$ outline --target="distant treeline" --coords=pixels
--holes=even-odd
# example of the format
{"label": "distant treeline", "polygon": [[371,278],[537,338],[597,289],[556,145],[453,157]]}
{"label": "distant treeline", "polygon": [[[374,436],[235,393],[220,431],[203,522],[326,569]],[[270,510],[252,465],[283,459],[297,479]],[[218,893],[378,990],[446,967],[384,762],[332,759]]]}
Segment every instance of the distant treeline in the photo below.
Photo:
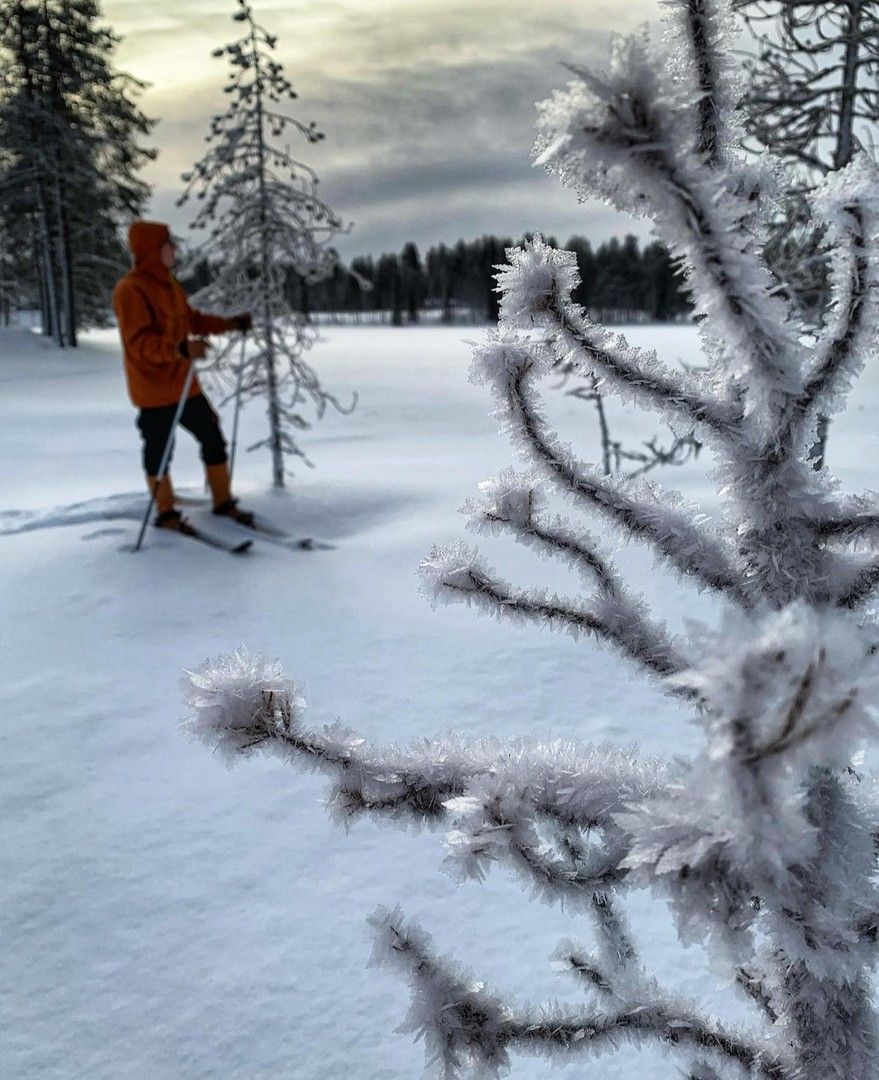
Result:
{"label": "distant treeline", "polygon": [[[498,321],[498,297],[495,291],[496,265],[505,262],[505,250],[516,243],[510,238],[486,236],[476,240],[432,246],[423,257],[414,243],[407,243],[399,254],[355,257],[347,269],[339,267],[331,278],[316,284],[307,284],[291,269],[287,284],[294,307],[311,315],[316,322],[371,322],[403,325],[425,321],[456,322]],[[665,246],[654,242],[642,248],[637,238],[630,235],[621,240],[614,238],[594,248],[586,237],[572,236],[563,247],[576,253],[581,282],[573,297],[596,319],[612,322],[671,321],[686,317],[691,309],[680,277]],[[209,267],[201,264],[185,284],[195,289],[210,279]],[[547,242],[558,247],[554,237]]]}

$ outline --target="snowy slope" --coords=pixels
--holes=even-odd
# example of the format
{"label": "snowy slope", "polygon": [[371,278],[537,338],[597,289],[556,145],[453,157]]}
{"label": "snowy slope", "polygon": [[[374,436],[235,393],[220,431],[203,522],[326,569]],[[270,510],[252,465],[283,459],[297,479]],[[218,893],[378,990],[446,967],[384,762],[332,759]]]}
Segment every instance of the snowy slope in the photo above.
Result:
{"label": "snowy slope", "polygon": [[[268,492],[269,462],[262,454],[241,457],[239,486],[250,504],[294,531],[331,540],[332,551],[292,553],[262,543],[238,560],[175,537],[155,534],[139,556],[128,552],[140,508],[138,444],[112,332],[93,334],[77,355],[66,355],[23,332],[0,331],[0,521],[4,762],[0,782],[0,846],[4,854],[0,919],[5,961],[0,994],[2,1077],[107,1080],[326,1080],[348,1074],[361,1080],[407,1080],[422,1073],[422,1049],[392,1030],[405,1016],[406,992],[389,973],[366,968],[371,946],[363,922],[376,905],[400,903],[482,979],[520,999],[578,999],[579,989],[553,973],[548,958],[561,936],[589,938],[588,924],[534,904],[500,871],[484,886],[457,886],[441,872],[442,840],[359,824],[347,835],[329,823],[321,806],[322,781],[268,760],[252,760],[233,770],[178,737],[180,671],[241,642],[274,654],[308,687],[312,723],[340,718],[372,739],[404,741],[444,730],[639,742],[649,752],[685,753],[695,735],[675,706],[609,654],[565,639],[492,622],[461,609],[431,610],[419,595],[414,570],[429,546],[464,534],[457,508],[480,481],[512,459],[482,392],[467,383],[468,349],[458,329],[329,329],[316,359],[332,390],[359,389],[362,404],[352,417],[330,417],[304,440],[318,470],[301,470],[286,496]],[[632,906],[646,955],[672,984],[725,1008],[725,996],[708,985],[699,952],[678,950],[664,909],[641,897]],[[877,373],[858,386],[854,411],[832,436],[831,463],[852,486],[875,486]],[[619,557],[673,622],[711,611],[707,601],[681,592],[634,547]],[[655,345],[665,359],[698,359],[691,329],[640,327],[630,339]],[[597,447],[589,406],[559,396],[552,413],[586,454]],[[520,548],[483,543],[507,578],[556,582]],[[199,467],[191,442],[181,433],[174,471],[178,484],[198,493]],[[694,498],[708,494],[707,460],[663,475]],[[604,1058],[593,1074],[609,1080],[626,1075],[626,1056]],[[652,422],[625,416],[616,423],[633,440],[653,434]],[[678,1076],[676,1061],[651,1057],[645,1067],[655,1080]],[[244,417],[243,445],[262,434],[260,411],[252,406]],[[528,1059],[517,1061],[513,1076],[541,1080],[549,1070]],[[552,1075],[583,1076],[583,1064],[573,1062]]]}

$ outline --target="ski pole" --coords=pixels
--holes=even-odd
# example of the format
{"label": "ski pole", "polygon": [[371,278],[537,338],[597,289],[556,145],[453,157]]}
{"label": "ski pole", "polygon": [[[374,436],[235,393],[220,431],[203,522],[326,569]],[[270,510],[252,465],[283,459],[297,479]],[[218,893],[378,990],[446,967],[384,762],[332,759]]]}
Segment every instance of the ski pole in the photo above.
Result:
{"label": "ski pole", "polygon": [[239,418],[241,407],[241,394],[244,368],[246,344],[246,333],[242,331],[241,342],[241,349],[235,394],[235,403],[229,460],[229,471],[230,483],[233,475],[237,446]]}
{"label": "ski pole", "polygon": [[156,483],[151,490],[149,502],[143,519],[137,541],[134,550],[139,551],[141,547],[156,496],[158,487],[167,474],[173,445],[175,432],[187,400],[195,374],[195,363],[193,359],[189,365],[180,398],[178,402],[173,420],[160,462]]}

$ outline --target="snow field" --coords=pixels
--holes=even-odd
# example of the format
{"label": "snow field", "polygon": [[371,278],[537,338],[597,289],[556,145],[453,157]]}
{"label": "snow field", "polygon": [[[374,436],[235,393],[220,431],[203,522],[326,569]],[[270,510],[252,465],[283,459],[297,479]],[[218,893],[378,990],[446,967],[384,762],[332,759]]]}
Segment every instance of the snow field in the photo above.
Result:
{"label": "snow field", "polygon": [[[230,770],[177,735],[180,672],[241,642],[280,658],[288,674],[306,683],[310,724],[340,719],[371,740],[404,742],[452,728],[471,733],[639,742],[644,751],[685,754],[697,735],[676,706],[605,650],[526,627],[499,624],[459,607],[431,610],[419,593],[414,569],[432,544],[467,536],[457,509],[478,483],[514,459],[506,439],[496,433],[489,396],[466,381],[469,351],[459,328],[332,328],[312,357],[333,391],[360,390],[360,407],[351,418],[331,416],[303,439],[318,470],[300,469],[286,496],[268,492],[268,456],[240,455],[238,485],[248,504],[300,535],[316,535],[337,545],[331,552],[293,553],[257,542],[251,556],[236,560],[173,536],[149,534],[147,551],[130,555],[141,496],[99,501],[140,491],[138,440],[124,388],[115,333],[96,333],[77,355],[66,355],[21,332],[0,333],[0,420],[3,648],[5,763],[0,778],[0,845],[5,855],[0,917],[6,962],[0,993],[4,1077],[105,1080],[409,1079],[422,1073],[422,1049],[392,1032],[405,1016],[408,991],[384,970],[366,969],[371,948],[364,921],[379,903],[400,904],[481,979],[520,1000],[579,999],[579,987],[554,973],[548,958],[562,936],[589,941],[588,922],[532,903],[501,870],[483,886],[457,886],[441,872],[442,835],[409,835],[363,821],[347,836],[325,817],[321,779],[258,757]],[[643,896],[628,905],[644,955],[668,983],[725,1009],[728,1003],[705,982],[702,954],[679,949],[664,909]],[[879,378],[869,372],[855,390],[848,415],[831,434],[830,465],[855,491],[874,484],[877,436],[873,428]],[[685,592],[634,545],[619,552],[619,562],[672,624],[711,613],[710,601]],[[479,545],[507,580],[571,588],[579,583],[511,544],[479,539]],[[598,451],[591,407],[558,393],[549,411],[585,457]],[[664,359],[698,360],[697,338],[691,328],[637,327],[629,340],[656,347]],[[712,491],[704,458],[655,476],[700,501]],[[191,440],[180,433],[173,472],[178,485],[198,492],[200,470]],[[658,431],[655,421],[611,410],[614,431],[633,443]],[[658,1080],[679,1076],[675,1060],[651,1056],[640,1065]],[[242,447],[262,435],[260,410],[251,405],[243,418]],[[632,1054],[603,1058],[602,1080],[626,1076]],[[518,1059],[512,1076],[540,1080],[551,1073],[542,1062]],[[553,1075],[583,1075],[574,1059]]]}

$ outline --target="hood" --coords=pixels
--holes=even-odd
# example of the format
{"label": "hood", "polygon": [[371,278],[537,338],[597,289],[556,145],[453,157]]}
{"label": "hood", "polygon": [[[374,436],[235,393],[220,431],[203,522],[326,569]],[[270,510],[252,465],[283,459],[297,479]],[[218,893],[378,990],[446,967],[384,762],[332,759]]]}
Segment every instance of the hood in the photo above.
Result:
{"label": "hood", "polygon": [[153,221],[137,220],[130,226],[128,236],[129,247],[136,267],[169,276],[169,272],[161,260],[160,253],[163,245],[172,238],[167,224]]}

